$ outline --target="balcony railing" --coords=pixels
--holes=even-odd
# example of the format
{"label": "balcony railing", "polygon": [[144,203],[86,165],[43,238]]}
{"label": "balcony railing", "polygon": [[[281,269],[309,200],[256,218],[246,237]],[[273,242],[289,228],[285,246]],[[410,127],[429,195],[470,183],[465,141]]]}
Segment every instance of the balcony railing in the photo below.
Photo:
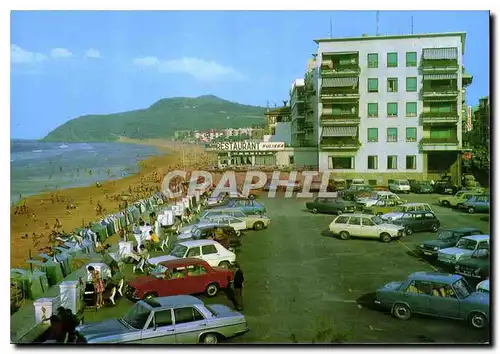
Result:
{"label": "balcony railing", "polygon": [[359,100],[360,95],[358,90],[354,90],[350,89],[351,90],[344,89],[338,88],[340,89],[331,90],[333,89],[327,90],[322,90],[320,95],[322,100],[340,100],[344,99],[351,100]]}
{"label": "balcony railing", "polygon": [[321,71],[321,75],[322,77],[333,76],[340,76],[355,75],[359,75],[360,71],[360,67],[357,65],[346,65],[342,66],[338,66],[334,68],[330,68],[327,66],[322,67]]}
{"label": "balcony railing", "polygon": [[425,87],[425,85],[422,89],[421,94],[422,92],[422,97],[440,97],[453,96],[457,96],[459,92],[457,87],[453,86],[443,87]]}
{"label": "balcony railing", "polygon": [[361,146],[361,142],[357,139],[327,138],[322,138],[320,142],[320,145],[321,149],[338,150],[356,150]]}
{"label": "balcony railing", "polygon": [[421,63],[421,68],[422,72],[454,72],[458,71],[459,67],[458,62],[457,60],[427,60],[423,59]]}
{"label": "balcony railing", "polygon": [[454,113],[448,113],[447,115],[443,115],[443,113],[435,114],[431,114],[427,113],[425,114],[421,114],[421,124],[455,124],[458,122],[459,118],[457,113],[456,112]]}
{"label": "balcony railing", "polygon": [[359,124],[360,122],[360,118],[358,114],[344,115],[335,115],[327,114],[329,115],[322,114],[320,121],[321,126],[322,125],[338,125],[355,124]]}
{"label": "balcony railing", "polygon": [[449,138],[421,138],[420,143],[421,149],[425,151],[441,151],[446,150],[451,151],[455,151],[459,149],[459,142],[456,136]]}

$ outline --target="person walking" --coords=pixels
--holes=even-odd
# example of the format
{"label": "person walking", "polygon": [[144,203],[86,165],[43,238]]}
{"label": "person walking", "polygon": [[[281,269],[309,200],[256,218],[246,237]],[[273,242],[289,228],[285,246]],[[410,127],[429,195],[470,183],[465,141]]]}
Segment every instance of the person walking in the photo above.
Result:
{"label": "person walking", "polygon": [[237,311],[241,311],[244,309],[243,302],[243,289],[244,275],[242,270],[240,266],[236,261],[234,264],[235,270],[236,268],[234,279],[234,289],[235,307]]}
{"label": "person walking", "polygon": [[94,290],[96,294],[96,307],[100,309],[103,305],[103,293],[105,289],[104,283],[100,276],[100,274],[92,265],[87,268],[90,273],[91,273],[92,277],[92,281],[94,286]]}

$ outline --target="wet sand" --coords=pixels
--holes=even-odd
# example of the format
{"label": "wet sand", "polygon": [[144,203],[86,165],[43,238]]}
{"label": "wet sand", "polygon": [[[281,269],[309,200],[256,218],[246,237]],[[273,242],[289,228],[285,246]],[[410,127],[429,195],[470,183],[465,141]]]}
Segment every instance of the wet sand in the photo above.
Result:
{"label": "wet sand", "polygon": [[[131,195],[129,203],[148,197],[160,190],[163,177],[169,171],[177,169],[189,171],[196,169],[202,169],[209,165],[213,164],[214,155],[207,154],[202,146],[178,143],[168,140],[159,140],[151,139],[147,140],[119,139],[123,142],[155,146],[165,154],[148,158],[140,162],[140,171],[136,174],[118,180],[103,182],[100,187],[94,185],[86,187],[78,187],[48,192],[24,198],[11,207],[11,267],[27,267],[26,261],[29,257],[30,248],[33,256],[46,251],[50,243],[50,235],[58,219],[64,231],[68,232],[120,210],[119,206],[122,202],[118,196],[124,193]],[[101,214],[97,213],[96,208],[99,202],[103,209]],[[117,241],[116,235],[107,240],[110,243]],[[76,208],[68,210],[67,206],[72,204]],[[35,233],[36,239],[31,236]]]}

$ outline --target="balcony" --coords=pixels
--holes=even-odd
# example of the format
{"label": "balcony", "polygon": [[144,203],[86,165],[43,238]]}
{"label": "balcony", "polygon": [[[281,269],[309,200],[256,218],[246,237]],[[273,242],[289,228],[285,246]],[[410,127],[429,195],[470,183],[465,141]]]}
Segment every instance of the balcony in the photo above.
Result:
{"label": "balcony", "polygon": [[344,125],[358,125],[360,122],[360,118],[358,114],[335,114],[335,115],[330,113],[328,114],[323,113],[321,116],[320,120],[320,124],[323,126]]}
{"label": "balcony", "polygon": [[361,144],[357,137],[349,139],[339,138],[322,138],[320,142],[320,148],[323,150],[358,150]]}
{"label": "balcony", "polygon": [[438,75],[424,75],[422,89],[421,94],[423,99],[434,98],[449,98],[456,99],[459,93],[457,80],[456,79],[456,75],[451,74],[440,74]]}
{"label": "balcony", "polygon": [[353,65],[340,65],[333,68],[331,68],[327,66],[322,66],[321,71],[321,76],[324,77],[340,77],[359,76],[360,72],[360,68],[359,65],[355,64]]}
{"label": "balcony", "polygon": [[423,54],[421,62],[421,67],[422,73],[437,73],[442,72],[444,73],[457,72],[459,67],[458,62],[458,48],[454,47],[455,48],[426,48],[423,50]]}
{"label": "balcony", "polygon": [[346,101],[353,103],[352,100],[359,100],[360,95],[358,85],[358,77],[345,77],[343,78],[323,78],[321,83],[320,96],[322,100],[332,100],[341,102]]}
{"label": "balcony", "polygon": [[454,112],[425,112],[420,115],[421,120],[421,124],[429,124],[427,125],[437,124],[441,125],[446,124],[457,124],[459,119],[458,114],[455,110]]}
{"label": "balcony", "polygon": [[422,138],[420,142],[421,150],[424,151],[455,151],[460,150],[458,140],[456,136],[451,138]]}

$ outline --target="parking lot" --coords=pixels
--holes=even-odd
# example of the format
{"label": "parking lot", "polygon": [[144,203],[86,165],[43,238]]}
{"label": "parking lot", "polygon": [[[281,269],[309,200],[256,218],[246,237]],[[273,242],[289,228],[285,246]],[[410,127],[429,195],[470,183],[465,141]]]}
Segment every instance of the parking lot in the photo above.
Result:
{"label": "parking lot", "polygon": [[[436,237],[431,233],[415,233],[402,239],[387,244],[372,240],[362,240],[352,239],[345,241],[332,237],[328,230],[328,226],[334,216],[323,214],[314,215],[305,210],[306,199],[286,198],[279,194],[271,200],[263,196],[259,199],[265,204],[272,221],[267,229],[260,231],[246,231],[243,237],[243,248],[236,256],[245,274],[244,293],[245,314],[250,330],[246,335],[228,341],[235,343],[337,343],[341,342],[358,343],[414,343],[423,342],[446,343],[474,343],[489,341],[489,331],[478,331],[461,322],[431,318],[413,318],[408,321],[400,321],[369,306],[373,300],[370,294],[386,283],[405,279],[408,274],[418,271],[435,271],[434,266],[410,253],[421,241]],[[439,195],[420,195],[410,194],[401,197],[413,202],[426,202],[430,204],[441,222],[442,227],[477,227],[489,234],[489,222],[484,220],[485,214],[472,215],[436,205]],[[115,307],[103,309],[96,313],[89,312],[86,316],[88,322],[122,315],[132,304],[122,297]],[[230,304],[222,292],[213,299],[201,298],[208,303]]]}

